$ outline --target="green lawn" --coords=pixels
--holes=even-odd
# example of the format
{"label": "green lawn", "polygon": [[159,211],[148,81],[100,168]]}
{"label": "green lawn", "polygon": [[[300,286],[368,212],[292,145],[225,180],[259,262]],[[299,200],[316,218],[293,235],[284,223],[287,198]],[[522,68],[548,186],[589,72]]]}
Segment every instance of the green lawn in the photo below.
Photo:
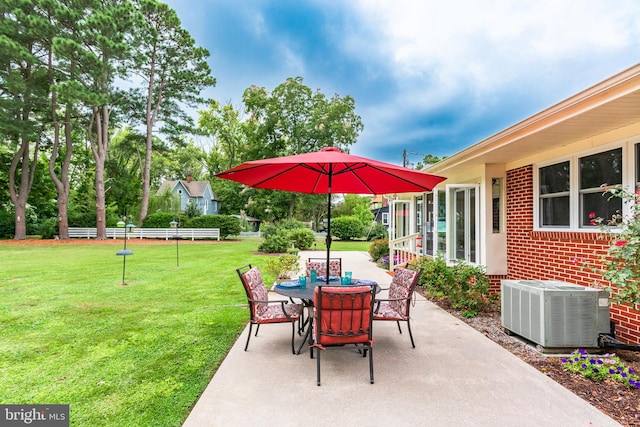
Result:
{"label": "green lawn", "polygon": [[[259,241],[249,240],[219,243],[180,244],[178,268],[174,243],[147,245],[131,240],[127,247],[135,253],[127,258],[125,281],[129,284],[122,287],[122,258],[115,255],[121,244],[68,244],[29,246],[0,244],[0,331],[0,403],[70,404],[71,424],[77,426],[180,426],[210,380],[217,367],[246,324],[248,317],[245,294],[234,268],[249,263],[262,267],[267,257],[253,254]],[[332,245],[332,250],[368,250],[369,242],[337,242]],[[264,277],[267,284],[274,278]]]}

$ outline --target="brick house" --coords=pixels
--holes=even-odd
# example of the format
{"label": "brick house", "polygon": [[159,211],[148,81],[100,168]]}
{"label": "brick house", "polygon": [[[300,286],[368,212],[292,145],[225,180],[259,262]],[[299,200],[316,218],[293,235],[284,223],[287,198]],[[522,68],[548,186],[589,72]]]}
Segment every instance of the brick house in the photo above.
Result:
{"label": "brick house", "polygon": [[[403,261],[401,254],[409,252],[425,256],[444,255],[448,261],[463,260],[485,266],[494,292],[500,292],[500,279],[559,280],[592,287],[601,278],[581,265],[595,262],[608,246],[598,229],[590,224],[590,214],[606,218],[616,211],[630,212],[619,199],[609,201],[601,195],[600,184],[620,184],[630,189],[640,190],[640,63],[453,155],[425,170],[448,178],[430,193],[403,195],[391,204],[390,249]],[[616,338],[629,343],[640,344],[640,314],[627,306],[611,305],[611,319],[616,324]]]}

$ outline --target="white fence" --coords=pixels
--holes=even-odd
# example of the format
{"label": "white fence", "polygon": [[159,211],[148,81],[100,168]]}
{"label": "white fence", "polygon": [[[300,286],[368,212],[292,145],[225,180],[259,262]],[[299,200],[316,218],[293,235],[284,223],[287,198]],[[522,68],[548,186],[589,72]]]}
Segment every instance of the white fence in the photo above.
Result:
{"label": "white fence", "polygon": [[[177,234],[175,228],[136,228],[132,231],[127,233],[127,238],[161,238],[166,240],[173,239],[177,236],[181,239],[188,239],[195,240],[196,238],[215,239],[220,240],[220,229],[204,228],[181,228],[177,229]],[[98,230],[94,227],[69,227],[69,238],[95,238]],[[107,238],[125,238],[125,228],[106,228],[106,232]]]}

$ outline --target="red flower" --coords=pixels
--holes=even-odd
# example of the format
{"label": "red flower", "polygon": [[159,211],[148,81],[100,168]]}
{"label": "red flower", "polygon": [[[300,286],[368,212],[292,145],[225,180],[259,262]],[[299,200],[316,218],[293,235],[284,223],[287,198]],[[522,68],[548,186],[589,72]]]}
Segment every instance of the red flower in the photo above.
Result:
{"label": "red flower", "polygon": [[616,241],[615,244],[617,246],[625,246],[628,242],[623,240],[621,241]]}
{"label": "red flower", "polygon": [[590,212],[588,217],[591,219],[597,218],[596,217],[596,213],[594,212]]}

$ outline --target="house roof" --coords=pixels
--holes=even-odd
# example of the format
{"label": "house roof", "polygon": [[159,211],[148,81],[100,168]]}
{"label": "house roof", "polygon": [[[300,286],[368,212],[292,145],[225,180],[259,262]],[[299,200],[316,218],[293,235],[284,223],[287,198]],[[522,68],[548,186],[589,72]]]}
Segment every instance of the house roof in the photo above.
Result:
{"label": "house roof", "polygon": [[[182,184],[185,189],[190,197],[203,197],[206,190],[210,185],[209,181],[195,181],[179,180],[174,181],[164,181],[160,187],[157,193],[162,193],[167,187],[173,190],[178,184]],[[212,190],[212,200],[218,200],[214,192]]]}
{"label": "house roof", "polygon": [[445,159],[427,168],[430,173],[436,173],[446,176],[447,172],[463,164],[467,168],[487,163],[507,163],[515,159],[529,157],[556,147],[566,145],[630,125],[640,122],[640,63],[520,122]]}

